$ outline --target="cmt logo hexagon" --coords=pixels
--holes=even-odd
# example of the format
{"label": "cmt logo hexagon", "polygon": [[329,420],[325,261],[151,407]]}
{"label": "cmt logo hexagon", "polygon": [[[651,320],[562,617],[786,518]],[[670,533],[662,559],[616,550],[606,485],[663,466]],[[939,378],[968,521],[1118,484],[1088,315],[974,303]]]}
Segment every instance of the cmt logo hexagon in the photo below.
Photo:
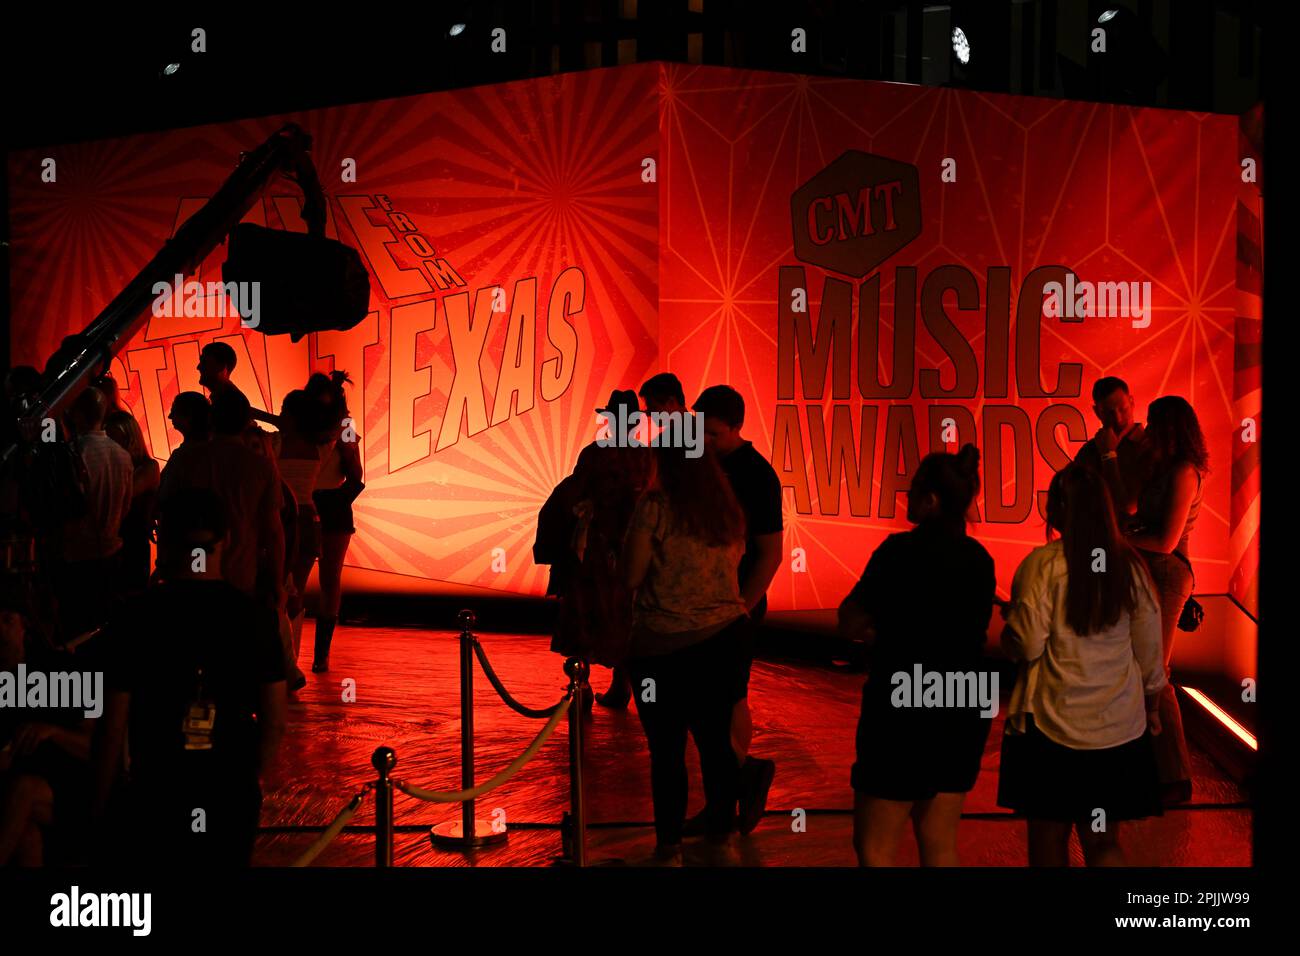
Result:
{"label": "cmt logo hexagon", "polygon": [[795,256],[803,262],[856,278],[864,277],[921,233],[921,214],[918,170],[914,165],[851,149],[843,154],[792,194],[791,205]]}

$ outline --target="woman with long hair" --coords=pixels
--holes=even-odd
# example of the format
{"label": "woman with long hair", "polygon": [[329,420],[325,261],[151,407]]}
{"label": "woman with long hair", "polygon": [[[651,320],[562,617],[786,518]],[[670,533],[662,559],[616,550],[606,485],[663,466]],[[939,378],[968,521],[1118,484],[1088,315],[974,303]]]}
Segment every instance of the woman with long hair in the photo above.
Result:
{"label": "woman with long hair", "polygon": [[996,588],[993,558],[966,530],[967,518],[979,487],[979,451],[968,443],[957,454],[931,453],[919,463],[909,490],[907,516],[914,529],[888,536],[872,554],[861,579],[839,607],[840,632],[847,638],[868,641],[871,674],[864,687],[851,780],[855,795],[854,845],[860,866],[894,866],[903,826],[911,818],[923,866],[957,866],[957,828],[965,795],[975,785],[990,724],[990,711],[967,699],[962,707],[916,708],[899,705],[895,695],[902,675],[913,680],[919,666],[922,673],[969,674],[989,673],[983,654]]}
{"label": "woman with long hair", "polygon": [[[279,429],[275,436],[276,459],[280,475],[297,505],[294,527],[294,547],[292,553],[286,553],[287,599],[286,612],[292,628],[292,649],[295,665],[299,654],[302,626],[305,615],[304,596],[311,569],[321,551],[321,526],[312,494],[320,471],[329,433],[329,420],[324,411],[305,389],[291,391],[283,400],[281,414],[274,420]],[[294,678],[291,688],[300,682]]]}
{"label": "woman with long hair", "polygon": [[355,532],[352,504],[364,488],[359,436],[350,415],[344,385],[351,381],[346,372],[337,370],[327,375],[316,373],[309,380],[306,391],[323,410],[329,426],[328,447],[325,451],[312,495],[320,521],[320,540],[318,577],[320,601],[315,624],[315,644],[312,669],[315,673],[328,671],[328,659],[341,605],[341,576],[351,538]]}
{"label": "woman with long hair", "polygon": [[744,514],[717,459],[708,452],[690,458],[683,448],[657,447],[647,492],[636,505],[624,546],[622,563],[626,587],[637,591],[627,667],[650,752],[656,838],[655,863],[681,866],[681,844],[687,807],[688,783],[685,747],[688,731],[698,748],[706,800],[706,842],[714,863],[734,863],[730,837],[735,827],[738,764],[730,733],[735,684],[742,672],[741,648],[750,622],[738,585],[738,569],[745,545]]}
{"label": "woman with long hair", "polygon": [[131,411],[122,401],[118,384],[112,376],[105,374],[95,379],[94,384],[105,396],[107,408],[103,426],[106,434],[131,456],[133,468],[131,505],[123,520],[120,534],[123,542],[119,572],[122,593],[129,595],[143,592],[148,584],[152,569],[151,544],[161,469],[156,459],[148,451],[142,429]]}
{"label": "woman with long hair", "polygon": [[[1145,478],[1139,495],[1136,516],[1129,530],[1129,543],[1140,550],[1150,570],[1160,602],[1163,661],[1168,674],[1179,619],[1195,585],[1188,544],[1202,503],[1204,477],[1209,471],[1209,458],[1203,433],[1193,407],[1182,397],[1164,396],[1151,403],[1142,444]],[[1184,803],[1192,798],[1191,767],[1174,684],[1169,682],[1160,698],[1160,720],[1164,731],[1156,739],[1156,753],[1165,805]]]}
{"label": "woman with long hair", "polygon": [[1071,828],[1076,829],[1088,866],[1124,865],[1119,838],[1120,822],[1162,814],[1152,737],[1162,732],[1157,704],[1166,681],[1160,646],[1160,613],[1155,590],[1141,556],[1123,539],[1103,477],[1086,468],[1072,464],[1056,474],[1049,487],[1047,506],[1048,543],[1032,551],[1016,570],[1001,643],[1007,654],[1021,665],[1008,710],[1002,747],[998,802],[1027,816],[1030,866],[1068,866]]}

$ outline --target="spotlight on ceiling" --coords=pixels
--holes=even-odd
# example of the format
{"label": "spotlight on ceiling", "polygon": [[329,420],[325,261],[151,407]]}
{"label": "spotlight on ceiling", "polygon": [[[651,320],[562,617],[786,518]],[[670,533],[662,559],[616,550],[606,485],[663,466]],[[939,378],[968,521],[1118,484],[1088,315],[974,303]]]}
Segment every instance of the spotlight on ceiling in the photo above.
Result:
{"label": "spotlight on ceiling", "polygon": [[449,31],[449,35],[454,37],[463,33],[466,28],[466,24],[462,23],[457,23],[452,25]]}
{"label": "spotlight on ceiling", "polygon": [[960,27],[954,27],[952,34],[952,44],[954,53],[961,64],[965,65],[969,63],[971,51],[970,45],[964,32]]}
{"label": "spotlight on ceiling", "polygon": [[165,66],[162,71],[163,75],[169,76],[175,74],[180,68],[180,63],[176,62],[172,62]]}
{"label": "spotlight on ceiling", "polygon": [[1100,14],[1097,23],[1105,23],[1115,18],[1119,12],[1117,9],[1109,9]]}

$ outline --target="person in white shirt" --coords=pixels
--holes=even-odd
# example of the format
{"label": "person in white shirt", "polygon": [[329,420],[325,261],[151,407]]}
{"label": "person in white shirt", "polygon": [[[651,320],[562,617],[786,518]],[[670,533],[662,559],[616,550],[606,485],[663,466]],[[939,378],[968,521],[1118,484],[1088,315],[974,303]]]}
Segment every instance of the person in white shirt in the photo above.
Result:
{"label": "person in white shirt", "polygon": [[1152,580],[1139,554],[1122,538],[1103,478],[1085,468],[1073,464],[1055,475],[1048,492],[1047,525],[1059,537],[1029,553],[1015,573],[1002,641],[1003,649],[1021,665],[1008,710],[1002,748],[998,803],[1028,817],[1029,863],[1036,866],[1067,866],[1071,828],[1077,830],[1087,865],[1125,865],[1119,838],[1120,822],[1163,813],[1152,736],[1160,733],[1158,702],[1167,680],[1162,653],[1160,608]]}
{"label": "person in white shirt", "polygon": [[107,406],[104,394],[94,387],[88,387],[72,402],[68,416],[76,435],[72,444],[85,469],[85,512],[65,523],[63,539],[63,566],[59,574],[60,612],[68,639],[102,624],[119,583],[122,523],[132,504],[134,466],[130,455],[108,436],[103,429]]}

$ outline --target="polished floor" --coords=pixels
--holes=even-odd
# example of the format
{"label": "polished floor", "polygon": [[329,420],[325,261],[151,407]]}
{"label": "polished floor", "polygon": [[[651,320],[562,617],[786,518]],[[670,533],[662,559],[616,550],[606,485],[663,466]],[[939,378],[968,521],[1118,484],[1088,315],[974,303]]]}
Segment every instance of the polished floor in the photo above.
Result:
{"label": "polished floor", "polygon": [[[294,861],[355,792],[375,776],[369,761],[376,746],[387,745],[398,754],[394,776],[430,789],[459,790],[460,732],[456,633],[340,626],[328,674],[310,675],[292,710],[280,779],[268,781],[255,863],[277,867]],[[817,666],[759,660],[754,666],[750,693],[755,725],[753,751],[778,763],[767,817],[752,836],[739,841],[740,862],[755,866],[852,866],[849,776],[862,675]],[[459,818],[459,806],[426,803],[396,793],[394,863],[400,866],[548,866],[561,852],[558,824],[569,800],[567,732],[563,725],[531,762],[506,785],[480,799],[477,816],[488,820],[500,809],[511,832],[506,844],[469,853],[435,850],[428,838],[429,826]],[[613,712],[597,707],[588,727],[586,754],[590,859],[636,863],[653,849],[648,754],[635,711]],[[1194,747],[1196,778],[1193,802],[1160,818],[1126,825],[1123,840],[1129,863],[1142,866],[1249,866],[1252,823],[1244,792]],[[1001,718],[993,729],[978,784],[967,800],[959,847],[965,865],[1020,866],[1026,862],[1025,826],[995,805]],[[505,685],[525,706],[541,707],[559,700],[566,684],[561,658],[549,652],[547,638],[528,635],[484,635],[479,639]],[[543,724],[517,715],[501,702],[475,665],[476,780],[486,780],[522,752]],[[346,830],[316,859],[315,866],[369,866],[374,860],[373,834]],[[910,835],[903,840],[898,863],[914,866],[917,849]],[[373,803],[367,798],[350,825],[373,825]],[[692,811],[703,802],[692,748]],[[806,810],[806,828],[800,833],[792,826],[795,810]],[[309,662],[311,621],[303,637],[303,667]],[[603,690],[609,672],[598,669],[592,684]],[[346,701],[345,681],[355,682],[355,701]]]}

